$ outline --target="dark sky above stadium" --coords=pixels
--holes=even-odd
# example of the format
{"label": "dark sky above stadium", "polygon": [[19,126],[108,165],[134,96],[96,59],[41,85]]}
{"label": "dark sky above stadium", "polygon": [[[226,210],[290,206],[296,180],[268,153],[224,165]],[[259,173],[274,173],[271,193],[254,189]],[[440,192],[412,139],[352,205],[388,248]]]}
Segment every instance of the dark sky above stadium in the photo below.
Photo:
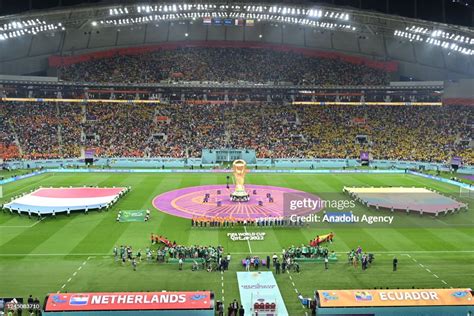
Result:
{"label": "dark sky above stadium", "polygon": [[[466,26],[474,26],[474,0],[315,0],[311,1],[303,0],[284,0],[279,3],[320,3],[358,8],[414,18]],[[119,0],[115,1],[93,0],[0,0],[0,15],[11,14],[23,12],[36,9],[46,9],[61,6],[69,6],[83,4],[92,4],[96,3],[105,4],[112,3],[130,4],[138,1],[127,1]],[[146,3],[151,1],[143,0],[138,3]],[[243,0],[238,2],[255,2]],[[197,1],[186,1],[191,3]]]}

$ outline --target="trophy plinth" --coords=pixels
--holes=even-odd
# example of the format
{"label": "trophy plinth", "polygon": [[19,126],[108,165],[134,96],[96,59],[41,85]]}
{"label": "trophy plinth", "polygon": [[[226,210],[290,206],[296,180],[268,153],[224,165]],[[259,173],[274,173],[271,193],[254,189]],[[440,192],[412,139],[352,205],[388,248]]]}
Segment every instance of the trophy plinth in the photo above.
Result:
{"label": "trophy plinth", "polygon": [[250,198],[249,194],[245,191],[237,191],[237,190],[231,193],[231,201],[236,202],[248,202]]}
{"label": "trophy plinth", "polygon": [[245,180],[245,176],[248,171],[246,168],[246,162],[243,160],[235,160],[232,167],[233,171],[233,174],[235,182],[235,190],[231,193],[230,197],[231,201],[236,202],[246,202],[250,200],[250,196],[246,190],[244,184]]}

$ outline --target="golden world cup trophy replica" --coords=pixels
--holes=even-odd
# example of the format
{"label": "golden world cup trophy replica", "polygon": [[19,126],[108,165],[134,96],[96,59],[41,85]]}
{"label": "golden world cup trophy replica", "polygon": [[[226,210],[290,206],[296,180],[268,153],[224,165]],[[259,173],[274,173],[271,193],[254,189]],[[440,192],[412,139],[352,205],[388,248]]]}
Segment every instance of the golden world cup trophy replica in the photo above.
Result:
{"label": "golden world cup trophy replica", "polygon": [[235,183],[235,190],[231,194],[231,201],[238,202],[246,202],[250,199],[249,195],[245,189],[244,183],[245,181],[245,176],[248,171],[246,168],[246,162],[240,159],[234,161],[232,165],[233,175]]}

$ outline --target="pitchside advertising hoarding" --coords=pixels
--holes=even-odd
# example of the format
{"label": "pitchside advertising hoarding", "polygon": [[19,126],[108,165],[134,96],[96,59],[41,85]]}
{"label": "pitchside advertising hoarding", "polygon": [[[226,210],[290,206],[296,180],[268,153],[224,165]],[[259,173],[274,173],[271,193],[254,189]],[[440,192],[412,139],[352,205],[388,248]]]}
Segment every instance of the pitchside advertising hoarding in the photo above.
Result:
{"label": "pitchside advertising hoarding", "polygon": [[325,308],[338,307],[395,307],[418,306],[466,306],[473,305],[474,302],[471,289],[396,289],[391,290],[320,290],[316,291],[318,306]]}
{"label": "pitchside advertising hoarding", "polygon": [[103,292],[91,293],[57,293],[48,295],[45,304],[44,312],[64,312],[99,311],[123,311],[154,310],[214,310],[213,294],[209,291],[197,291],[195,292],[111,292],[107,293]]}

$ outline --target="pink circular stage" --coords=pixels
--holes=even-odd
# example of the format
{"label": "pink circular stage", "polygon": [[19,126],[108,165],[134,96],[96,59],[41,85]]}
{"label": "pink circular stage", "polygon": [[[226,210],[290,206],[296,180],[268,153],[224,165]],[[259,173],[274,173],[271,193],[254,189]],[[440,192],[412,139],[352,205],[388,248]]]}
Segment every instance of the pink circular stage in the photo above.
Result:
{"label": "pink circular stage", "polygon": [[[249,202],[231,202],[230,195],[234,188],[231,185],[228,190],[225,185],[212,185],[189,187],[171,191],[161,194],[154,198],[153,205],[158,210],[168,214],[185,218],[201,217],[205,217],[209,218],[216,217],[224,218],[229,217],[240,219],[289,216],[288,207],[289,200],[302,198],[310,196],[314,199],[320,199],[302,191],[282,187],[246,184],[245,187],[250,196]],[[314,210],[299,210],[290,214],[305,215],[319,211],[320,209]]]}

